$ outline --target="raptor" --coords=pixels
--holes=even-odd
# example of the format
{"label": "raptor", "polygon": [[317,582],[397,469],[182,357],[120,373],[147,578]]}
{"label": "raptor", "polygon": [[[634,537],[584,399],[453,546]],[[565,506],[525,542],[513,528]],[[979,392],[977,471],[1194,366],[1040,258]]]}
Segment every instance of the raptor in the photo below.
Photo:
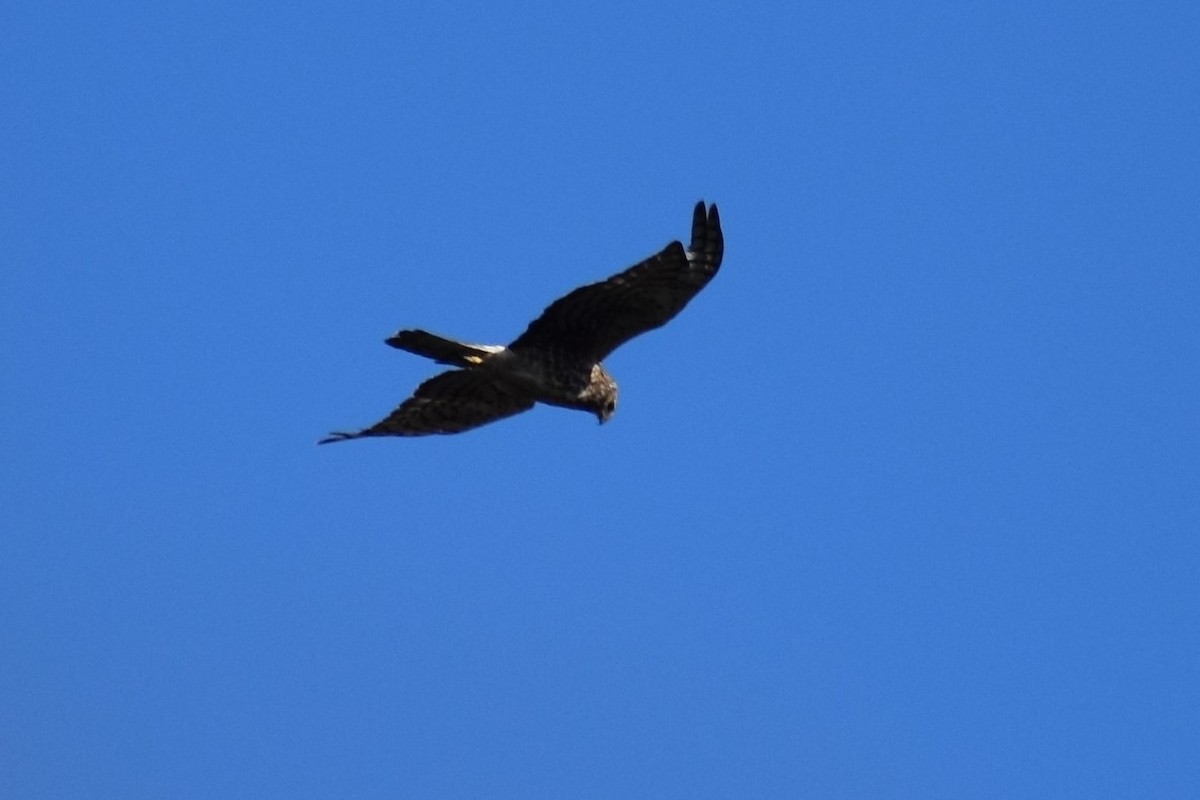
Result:
{"label": "raptor", "polygon": [[413,329],[402,330],[385,340],[389,345],[452,367],[419,385],[412,396],[381,421],[359,431],[332,433],[320,444],[377,436],[414,436],[457,433],[529,410],[537,403],[587,411],[605,423],[616,410],[619,386],[601,363],[615,349],[636,336],[663,325],[675,317],[718,272],[723,257],[723,239],[717,207],[698,202],[693,213],[690,245],[675,240],[656,254],[603,281],[580,287],[551,304],[521,335],[507,345],[472,344]]}

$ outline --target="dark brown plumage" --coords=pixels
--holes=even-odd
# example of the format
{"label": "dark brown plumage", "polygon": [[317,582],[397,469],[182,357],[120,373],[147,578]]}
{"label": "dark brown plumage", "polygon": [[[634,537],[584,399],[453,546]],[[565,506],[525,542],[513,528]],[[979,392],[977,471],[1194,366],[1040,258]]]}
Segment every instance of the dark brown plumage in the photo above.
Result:
{"label": "dark brown plumage", "polygon": [[718,272],[723,256],[723,238],[717,208],[700,202],[695,207],[689,248],[675,240],[657,254],[605,280],[576,289],[550,305],[519,337],[507,346],[467,344],[418,330],[403,330],[386,340],[390,345],[456,368],[423,382],[412,396],[380,423],[356,432],[333,434],[319,443],[375,436],[417,436],[435,433],[456,433],[528,410],[537,402],[589,411],[605,422],[616,409],[617,384],[599,362],[622,344],[673,319]]}

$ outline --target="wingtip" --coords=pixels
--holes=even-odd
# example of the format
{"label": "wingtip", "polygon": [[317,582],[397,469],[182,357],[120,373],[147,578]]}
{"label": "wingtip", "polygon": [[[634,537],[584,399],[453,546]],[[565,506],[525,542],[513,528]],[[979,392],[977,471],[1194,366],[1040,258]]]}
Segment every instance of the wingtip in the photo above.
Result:
{"label": "wingtip", "polygon": [[719,215],[718,208],[716,203],[706,204],[702,198],[697,203],[694,209],[694,221],[697,223],[719,224]]}

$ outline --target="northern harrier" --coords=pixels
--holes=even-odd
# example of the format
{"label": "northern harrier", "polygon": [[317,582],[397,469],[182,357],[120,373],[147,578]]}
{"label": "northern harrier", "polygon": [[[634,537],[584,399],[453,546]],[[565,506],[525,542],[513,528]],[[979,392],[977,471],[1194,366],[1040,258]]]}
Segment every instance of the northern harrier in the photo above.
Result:
{"label": "northern harrier", "polygon": [[419,330],[402,330],[386,340],[389,345],[456,368],[424,381],[410,398],[383,420],[358,432],[330,434],[321,444],[375,436],[414,436],[456,433],[526,411],[537,402],[591,412],[605,423],[616,410],[617,384],[600,362],[620,345],[671,320],[717,273],[723,256],[723,239],[716,205],[695,207],[689,248],[674,240],[656,255],[603,281],[578,288],[552,304],[509,346],[467,344]]}

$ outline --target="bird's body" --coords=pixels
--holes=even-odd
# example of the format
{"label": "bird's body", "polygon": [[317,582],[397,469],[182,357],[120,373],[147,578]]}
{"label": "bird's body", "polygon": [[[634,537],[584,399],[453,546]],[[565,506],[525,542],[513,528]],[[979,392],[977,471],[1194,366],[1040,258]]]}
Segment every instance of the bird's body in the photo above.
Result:
{"label": "bird's body", "polygon": [[606,280],[577,289],[550,305],[518,338],[506,346],[468,344],[419,330],[402,330],[385,341],[390,345],[455,368],[423,382],[412,396],[384,420],[358,432],[332,434],[320,443],[375,436],[416,436],[437,433],[456,433],[530,409],[536,402],[594,413],[603,424],[615,412],[618,390],[616,382],[600,362],[621,343],[671,320],[718,272],[723,254],[723,237],[715,204],[706,211],[703,201],[696,206],[689,249],[676,240],[654,256]]}

